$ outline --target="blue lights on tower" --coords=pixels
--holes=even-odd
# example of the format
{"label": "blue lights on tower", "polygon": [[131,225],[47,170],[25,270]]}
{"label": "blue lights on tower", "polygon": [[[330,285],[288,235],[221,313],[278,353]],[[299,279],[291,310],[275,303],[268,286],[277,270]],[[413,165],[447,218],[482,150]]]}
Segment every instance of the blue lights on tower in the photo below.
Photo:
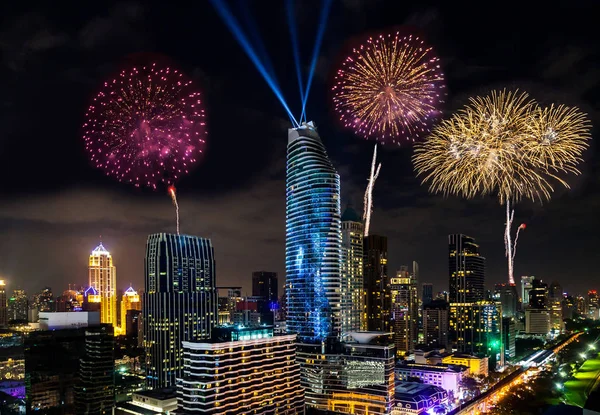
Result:
{"label": "blue lights on tower", "polygon": [[313,123],[305,123],[299,128],[289,130],[287,156],[286,193],[286,242],[287,330],[298,334],[299,341],[309,343],[324,341],[328,337],[340,335],[341,239],[340,202],[340,184],[339,177],[328,157]]}

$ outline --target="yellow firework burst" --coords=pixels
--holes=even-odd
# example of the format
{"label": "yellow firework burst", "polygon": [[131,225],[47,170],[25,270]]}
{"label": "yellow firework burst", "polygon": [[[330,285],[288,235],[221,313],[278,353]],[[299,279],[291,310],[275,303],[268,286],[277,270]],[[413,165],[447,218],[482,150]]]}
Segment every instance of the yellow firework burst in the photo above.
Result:
{"label": "yellow firework burst", "polygon": [[433,121],[439,114],[439,109],[445,94],[444,76],[440,69],[439,58],[434,54],[433,49],[425,44],[424,40],[412,35],[402,36],[397,32],[370,38],[364,43],[354,48],[352,54],[346,58],[336,73],[335,82],[332,88],[334,105],[344,126],[354,129],[355,133],[366,138],[373,138],[383,143],[390,142],[397,143],[413,141],[428,134]]}
{"label": "yellow firework burst", "polygon": [[525,144],[525,157],[532,160],[541,165],[541,168],[550,172],[563,172],[579,174],[577,166],[582,160],[582,154],[589,146],[590,133],[591,125],[585,114],[576,108],[559,105],[552,105],[546,108],[536,108],[527,126],[528,132]]}
{"label": "yellow firework burst", "polygon": [[431,192],[447,195],[453,194],[467,198],[489,194],[497,194],[501,204],[518,201],[524,198],[535,200],[550,199],[553,190],[552,181],[569,187],[559,173],[578,173],[576,166],[581,160],[582,153],[588,145],[590,123],[586,116],[577,109],[561,106],[541,109],[526,93],[506,91],[493,91],[489,96],[472,98],[466,107],[438,125],[424,143],[416,145],[413,160],[416,173],[423,178],[423,183],[427,183]]}

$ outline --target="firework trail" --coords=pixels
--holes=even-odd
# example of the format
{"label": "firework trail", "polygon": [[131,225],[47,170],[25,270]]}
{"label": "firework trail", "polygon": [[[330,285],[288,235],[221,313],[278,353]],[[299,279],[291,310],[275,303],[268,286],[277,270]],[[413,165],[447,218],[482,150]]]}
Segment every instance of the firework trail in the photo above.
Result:
{"label": "firework trail", "polygon": [[514,285],[514,263],[520,231],[526,229],[526,224],[519,225],[513,243],[512,236],[512,225],[514,217],[513,205],[524,198],[534,201],[550,200],[555,186],[559,185],[570,188],[563,176],[570,174],[579,174],[578,165],[582,160],[583,151],[589,146],[591,124],[586,115],[578,109],[559,105],[542,108],[525,93],[506,91],[493,91],[489,96],[471,98],[470,104],[434,128],[427,141],[416,145],[413,163],[418,176],[423,176],[422,183],[428,183],[430,192],[461,196],[468,199],[493,193],[497,196],[501,205],[506,205],[506,215],[504,237],[509,282]]}
{"label": "firework trail", "polygon": [[373,210],[372,195],[375,182],[379,174],[381,167],[381,163],[375,168],[376,164],[377,148],[377,143],[374,148],[374,152],[373,156],[371,169],[367,187],[365,193],[364,197],[363,220],[365,221],[365,225],[364,236],[368,236],[369,232],[371,215]]}
{"label": "firework trail", "polygon": [[345,60],[337,71],[332,89],[334,106],[344,126],[353,129],[355,133],[368,139],[375,139],[383,143],[390,142],[394,143],[411,142],[429,133],[431,124],[440,113],[439,108],[445,96],[444,76],[440,68],[439,59],[423,40],[413,35],[402,36],[397,32],[368,38],[366,42],[354,48],[352,53]]}
{"label": "firework trail", "polygon": [[179,207],[176,194],[176,190],[175,186],[171,185],[168,189],[169,194],[171,198],[176,211],[176,223],[177,235],[181,234],[180,233],[180,226],[179,211]]}

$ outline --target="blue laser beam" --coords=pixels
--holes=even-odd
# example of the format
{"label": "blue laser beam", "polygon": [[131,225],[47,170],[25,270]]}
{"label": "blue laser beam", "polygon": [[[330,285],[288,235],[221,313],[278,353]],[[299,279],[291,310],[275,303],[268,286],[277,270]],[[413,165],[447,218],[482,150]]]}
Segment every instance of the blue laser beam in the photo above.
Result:
{"label": "blue laser beam", "polygon": [[321,45],[326,26],[327,21],[332,2],[332,0],[324,0],[323,7],[322,5],[320,20],[317,35],[314,46],[310,69],[305,91],[303,98],[302,105],[302,112],[300,118],[301,121],[305,116],[305,111],[309,93],[312,82]]}
{"label": "blue laser beam", "polygon": [[263,77],[278,99],[286,111],[293,125],[297,126],[299,125],[289,108],[275,81],[274,81],[263,64],[260,60],[247,38],[244,34],[235,18],[232,14],[223,0],[210,0],[213,6],[226,25],[232,33],[244,51],[253,63],[259,72]]}
{"label": "blue laser beam", "polygon": [[[293,0],[286,0],[286,4],[288,23],[290,34],[292,46],[293,55],[295,63],[301,102],[304,102],[304,92],[302,78],[300,58],[299,47],[296,26],[294,17]],[[298,121],[302,122],[302,116]]]}
{"label": "blue laser beam", "polygon": [[252,15],[250,8],[248,5],[248,0],[238,0],[238,3],[241,9],[241,13],[243,17],[250,36],[250,42],[256,48],[258,57],[260,58],[267,71],[272,78],[275,84],[279,88],[278,81],[273,66],[260,35],[256,22]]}

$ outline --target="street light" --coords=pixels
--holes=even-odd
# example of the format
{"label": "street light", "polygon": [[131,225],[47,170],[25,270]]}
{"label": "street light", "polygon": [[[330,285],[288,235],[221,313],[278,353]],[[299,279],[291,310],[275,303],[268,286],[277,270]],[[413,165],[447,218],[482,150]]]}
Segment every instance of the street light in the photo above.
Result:
{"label": "street light", "polygon": [[595,350],[596,348],[594,344],[591,344],[588,346],[589,350]]}
{"label": "street light", "polygon": [[584,353],[580,353],[580,355],[582,359],[586,359],[586,354]]}
{"label": "street light", "polygon": [[564,386],[560,383],[557,383],[555,384],[557,389],[559,390],[563,390]]}

